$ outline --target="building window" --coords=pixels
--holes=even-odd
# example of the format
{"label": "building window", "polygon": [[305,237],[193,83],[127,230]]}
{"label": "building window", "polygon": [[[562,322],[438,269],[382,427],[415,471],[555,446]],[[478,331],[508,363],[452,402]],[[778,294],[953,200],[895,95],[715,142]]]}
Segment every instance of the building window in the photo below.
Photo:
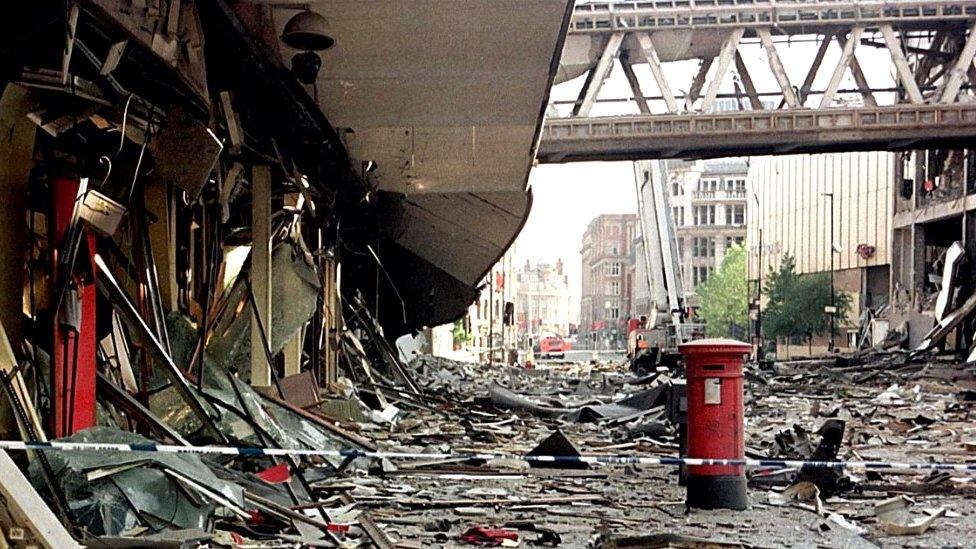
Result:
{"label": "building window", "polygon": [[610,280],[607,285],[607,294],[616,296],[620,295],[621,291],[621,285],[619,280]]}
{"label": "building window", "polygon": [[735,225],[740,225],[740,226],[745,224],[745,205],[733,205],[731,208],[731,215],[730,224]]}
{"label": "building window", "polygon": [[683,193],[683,189],[681,184],[677,182],[673,182],[672,185],[672,196],[681,196]]}
{"label": "building window", "polygon": [[746,178],[737,178],[731,181],[733,182],[732,188],[737,191],[745,191],[746,187]]}
{"label": "building window", "polygon": [[672,208],[673,219],[676,226],[684,226],[684,209],[679,206]]}
{"label": "building window", "polygon": [[709,275],[711,272],[711,268],[703,266],[697,266],[693,268],[693,284],[696,286],[705,283],[709,277]]}
{"label": "building window", "polygon": [[610,276],[619,276],[621,272],[621,266],[619,262],[612,262],[604,264],[604,274]]}
{"label": "building window", "polygon": [[711,238],[701,237],[694,237],[693,242],[692,257],[715,257],[715,240]]}
{"label": "building window", "polygon": [[714,191],[719,189],[720,185],[720,178],[702,178],[699,182],[699,190],[704,191]]}
{"label": "building window", "polygon": [[715,225],[715,216],[716,208],[713,204],[708,206],[695,206],[694,211],[695,225]]}

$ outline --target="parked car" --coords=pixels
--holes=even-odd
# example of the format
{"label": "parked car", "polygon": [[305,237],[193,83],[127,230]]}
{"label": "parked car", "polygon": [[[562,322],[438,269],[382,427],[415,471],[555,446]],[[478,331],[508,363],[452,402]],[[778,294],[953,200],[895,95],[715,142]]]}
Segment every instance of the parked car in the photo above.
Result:
{"label": "parked car", "polygon": [[570,350],[571,346],[569,342],[556,335],[542,337],[539,342],[537,352],[541,357],[552,358],[564,358],[566,352]]}

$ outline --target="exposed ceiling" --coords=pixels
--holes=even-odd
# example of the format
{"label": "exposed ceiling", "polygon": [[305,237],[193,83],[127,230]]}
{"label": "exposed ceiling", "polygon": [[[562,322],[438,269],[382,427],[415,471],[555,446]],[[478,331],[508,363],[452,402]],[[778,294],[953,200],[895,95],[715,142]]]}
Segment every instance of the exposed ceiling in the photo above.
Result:
{"label": "exposed ceiling", "polygon": [[[514,239],[527,216],[530,200],[525,188],[549,91],[573,0],[314,0],[307,2],[252,0],[252,3],[274,4],[273,16],[278,36],[289,18],[305,4],[329,19],[337,45],[321,54],[323,65],[315,92],[326,116],[344,135],[349,154],[357,161],[375,161],[378,169],[369,176],[381,189],[407,194],[406,227],[397,242],[467,284],[474,285]],[[295,51],[279,43],[286,64]]]}

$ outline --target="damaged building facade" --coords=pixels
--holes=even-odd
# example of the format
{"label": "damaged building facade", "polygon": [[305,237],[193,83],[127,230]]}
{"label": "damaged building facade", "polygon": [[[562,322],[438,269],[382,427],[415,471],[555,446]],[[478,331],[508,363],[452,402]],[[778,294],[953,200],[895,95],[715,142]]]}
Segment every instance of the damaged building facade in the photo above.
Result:
{"label": "damaged building facade", "polygon": [[[324,395],[350,395],[341,379],[378,384],[390,379],[417,393],[390,343],[399,336],[462,318],[481,291],[482,283],[524,224],[532,200],[526,184],[572,3],[562,0],[535,2],[516,12],[491,2],[465,1],[473,29],[462,43],[448,44],[456,17],[436,2],[420,2],[405,14],[397,2],[344,3],[211,0],[82,0],[21,3],[6,7],[0,36],[3,210],[0,350],[4,388],[0,417],[3,438],[39,442],[55,439],[137,445],[151,442],[297,448],[365,448],[364,440],[303,409]],[[17,456],[72,536],[90,544],[99,536],[128,536],[174,528],[213,532],[214,515],[244,522],[255,506],[294,535],[336,541],[296,458],[276,458],[215,469],[195,456],[141,459],[41,453]],[[278,465],[296,474],[279,493],[243,488],[250,480],[240,476]],[[291,506],[319,507],[319,520],[297,517]],[[490,68],[480,62],[485,50],[498,54]],[[501,23],[511,31],[505,38],[490,29]],[[373,361],[390,369],[369,371]]]}
{"label": "damaged building facade", "polygon": [[[950,303],[960,305],[958,296],[965,293],[966,261],[976,253],[971,219],[976,206],[973,167],[968,149],[931,149],[898,153],[882,152],[845,153],[754,158],[751,162],[750,181],[757,200],[749,209],[749,273],[754,286],[758,281],[758,273],[777,268],[787,253],[796,260],[796,273],[829,273],[832,267],[836,290],[852,296],[852,310],[839,324],[834,345],[851,350],[879,345],[915,348],[924,342],[950,307],[938,297],[948,287]],[[826,353],[828,340],[821,336],[812,344],[814,354]],[[799,344],[792,352],[809,355],[811,346]],[[950,346],[970,347],[965,341],[953,339]],[[952,281],[942,281],[947,272],[952,273]]]}
{"label": "damaged building facade", "polygon": [[[847,318],[838,319],[834,346],[846,349],[857,348],[860,330],[859,319],[869,311],[883,311],[889,301],[891,246],[891,211],[894,199],[892,193],[896,170],[896,154],[884,152],[857,152],[817,155],[800,155],[752,158],[748,176],[756,200],[750,202],[747,240],[750,279],[754,289],[761,273],[764,278],[770,269],[778,269],[786,255],[793,257],[797,274],[831,273],[837,291],[851,295],[851,309]],[[822,336],[811,342],[782,343],[779,348],[786,355],[826,354],[828,346],[827,336]]]}
{"label": "damaged building facade", "polygon": [[[893,277],[890,328],[898,331],[912,348],[919,345],[941,317],[935,311],[940,308],[938,297],[944,286],[966,285],[969,261],[976,257],[976,196],[976,167],[970,150],[950,149],[933,149],[903,152],[897,156],[894,196],[892,269]],[[943,280],[947,262],[954,280]],[[968,342],[952,340],[951,345],[967,349]],[[962,248],[962,256],[950,250],[957,241]]]}

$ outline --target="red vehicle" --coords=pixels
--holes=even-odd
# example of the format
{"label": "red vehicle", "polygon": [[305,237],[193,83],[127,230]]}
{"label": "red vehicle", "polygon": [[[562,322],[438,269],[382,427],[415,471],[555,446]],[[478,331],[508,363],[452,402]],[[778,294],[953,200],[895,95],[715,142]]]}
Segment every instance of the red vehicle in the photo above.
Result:
{"label": "red vehicle", "polygon": [[569,342],[565,341],[561,336],[545,336],[540,339],[537,352],[542,356],[549,357],[564,358],[566,352],[570,350],[571,346]]}

